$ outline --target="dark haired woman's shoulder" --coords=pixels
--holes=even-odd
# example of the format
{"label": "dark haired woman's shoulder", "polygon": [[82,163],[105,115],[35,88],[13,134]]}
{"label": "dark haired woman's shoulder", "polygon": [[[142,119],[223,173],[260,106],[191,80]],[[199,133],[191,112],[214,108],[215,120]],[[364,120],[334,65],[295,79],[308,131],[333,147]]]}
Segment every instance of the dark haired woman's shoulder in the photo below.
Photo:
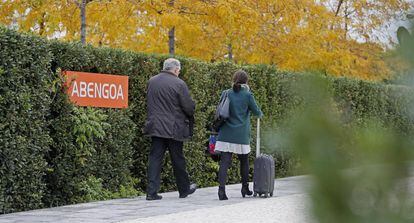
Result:
{"label": "dark haired woman's shoulder", "polygon": [[239,95],[239,97],[248,98],[252,97],[252,93],[250,91],[244,90],[242,90],[238,92],[237,91],[237,95]]}
{"label": "dark haired woman's shoulder", "polygon": [[253,95],[253,94],[250,90],[246,89],[242,89],[244,90],[239,91],[246,95]]}
{"label": "dark haired woman's shoulder", "polygon": [[245,93],[247,97],[252,98],[256,97],[255,96],[255,94],[254,93],[250,91],[246,91],[246,93]]}
{"label": "dark haired woman's shoulder", "polygon": [[234,92],[233,89],[229,88],[230,89],[226,89],[221,92],[222,94],[227,93],[233,93]]}

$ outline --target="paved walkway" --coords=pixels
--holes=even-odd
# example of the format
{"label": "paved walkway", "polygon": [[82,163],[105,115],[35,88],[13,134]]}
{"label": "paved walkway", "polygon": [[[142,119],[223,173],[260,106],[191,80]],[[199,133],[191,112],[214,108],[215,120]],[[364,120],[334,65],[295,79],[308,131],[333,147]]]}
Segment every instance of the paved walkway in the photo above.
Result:
{"label": "paved walkway", "polygon": [[226,188],[229,201],[219,201],[217,195],[217,187],[203,188],[198,190],[187,198],[179,200],[177,192],[171,192],[162,194],[164,199],[157,201],[146,201],[144,196],[128,199],[120,199],[74,205],[16,213],[4,215],[0,215],[0,223],[11,222],[27,223],[30,222],[69,222],[73,223],[76,222],[105,223],[112,222],[135,223],[162,223],[166,222],[183,223],[198,223],[202,222],[227,223],[235,222],[240,223],[255,222],[301,223],[312,222],[311,217],[308,211],[308,198],[304,190],[304,186],[308,185],[309,179],[303,176],[277,179],[275,183],[275,196],[271,198],[242,198],[240,192],[241,184],[227,186]]}

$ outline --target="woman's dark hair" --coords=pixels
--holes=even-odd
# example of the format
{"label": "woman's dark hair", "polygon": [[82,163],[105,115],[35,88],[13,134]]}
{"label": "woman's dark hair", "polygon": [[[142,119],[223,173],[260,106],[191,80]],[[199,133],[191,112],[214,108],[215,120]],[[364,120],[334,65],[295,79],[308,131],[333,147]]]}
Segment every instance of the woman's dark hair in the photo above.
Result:
{"label": "woman's dark hair", "polygon": [[245,71],[241,70],[237,70],[239,71],[236,71],[233,77],[233,89],[235,92],[239,92],[242,84],[246,84],[248,80],[248,75]]}

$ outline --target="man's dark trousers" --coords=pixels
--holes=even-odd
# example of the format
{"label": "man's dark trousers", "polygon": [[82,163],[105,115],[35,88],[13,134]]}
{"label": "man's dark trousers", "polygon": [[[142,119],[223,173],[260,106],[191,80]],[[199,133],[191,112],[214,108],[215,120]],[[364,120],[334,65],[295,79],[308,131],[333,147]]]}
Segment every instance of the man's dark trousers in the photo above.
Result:
{"label": "man's dark trousers", "polygon": [[148,176],[148,181],[147,195],[153,195],[157,193],[160,187],[160,177],[164,156],[167,148],[168,148],[172,163],[177,186],[180,194],[184,194],[188,192],[190,183],[188,174],[186,170],[186,164],[185,159],[183,153],[183,142],[165,138],[155,137],[151,137],[152,141],[151,150],[149,155]]}

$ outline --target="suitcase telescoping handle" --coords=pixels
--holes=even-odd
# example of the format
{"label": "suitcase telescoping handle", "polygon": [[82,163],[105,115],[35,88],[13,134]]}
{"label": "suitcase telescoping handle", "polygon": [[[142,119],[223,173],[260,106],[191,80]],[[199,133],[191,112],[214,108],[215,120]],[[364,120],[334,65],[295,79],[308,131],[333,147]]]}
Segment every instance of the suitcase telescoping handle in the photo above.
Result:
{"label": "suitcase telescoping handle", "polygon": [[259,157],[260,155],[260,118],[257,118],[257,131],[256,146],[256,157]]}

